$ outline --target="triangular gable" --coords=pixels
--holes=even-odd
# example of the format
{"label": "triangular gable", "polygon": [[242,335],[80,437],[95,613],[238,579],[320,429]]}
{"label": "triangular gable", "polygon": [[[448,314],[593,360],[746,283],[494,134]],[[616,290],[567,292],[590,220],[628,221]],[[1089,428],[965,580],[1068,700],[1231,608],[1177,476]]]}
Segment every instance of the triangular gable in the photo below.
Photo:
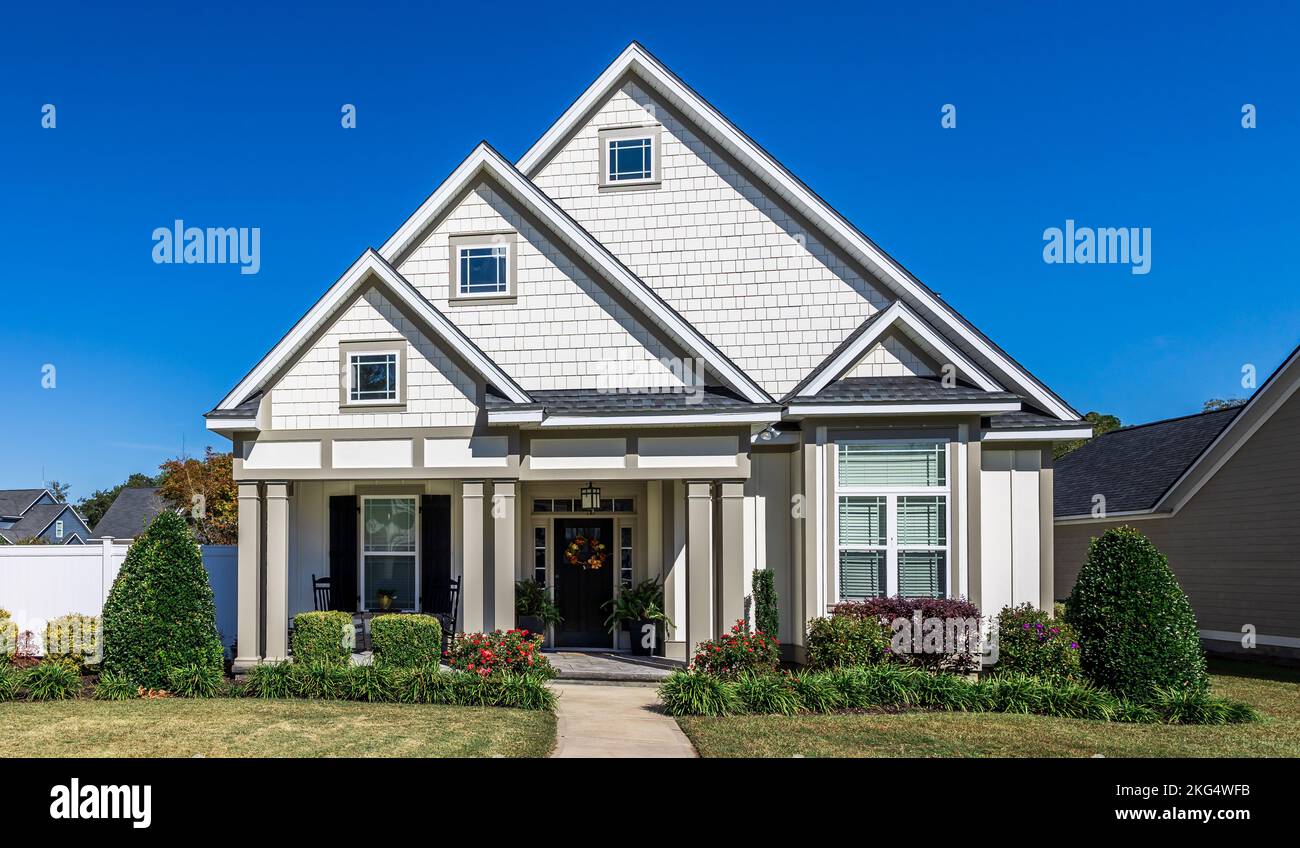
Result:
{"label": "triangular gable", "polygon": [[876,341],[843,373],[842,377],[868,377],[899,376],[940,377],[943,365],[926,352],[904,332],[895,328],[885,333]]}
{"label": "triangular gable", "polygon": [[591,112],[631,73],[697,125],[715,143],[750,170],[764,184],[822,229],[828,240],[856,258],[928,320],[943,328],[945,335],[959,339],[1013,388],[1035,399],[1045,409],[1063,420],[1077,420],[1079,414],[864,235],[644,48],[633,41],[518,161],[518,168],[531,179]]}
{"label": "triangular gable", "polygon": [[758,384],[728,358],[702,334],[519,171],[488,144],[482,141],[474,150],[385,243],[378,252],[387,262],[398,263],[418,244],[423,234],[482,176],[488,175],[517,202],[546,225],[568,248],[574,250],[615,286],[616,290],[648,318],[690,352],[701,359],[721,382],[753,403],[771,403],[772,399]]}
{"label": "triangular gable", "polygon": [[785,400],[815,396],[828,385],[847,374],[864,356],[870,349],[893,333],[902,333],[937,363],[950,364],[956,369],[956,376],[967,380],[985,391],[1004,391],[1003,387],[901,301],[897,301],[886,309],[876,313],[856,330],[820,364],[786,395]]}
{"label": "triangular gable", "polygon": [[433,340],[446,344],[449,349],[512,402],[523,404],[532,402],[530,396],[457,327],[430,303],[403,277],[373,249],[367,249],[280,341],[219,404],[214,412],[233,410],[254,394],[265,389],[269,381],[278,374],[340,309],[352,303],[369,285],[375,285],[396,304],[421,320],[437,337]]}

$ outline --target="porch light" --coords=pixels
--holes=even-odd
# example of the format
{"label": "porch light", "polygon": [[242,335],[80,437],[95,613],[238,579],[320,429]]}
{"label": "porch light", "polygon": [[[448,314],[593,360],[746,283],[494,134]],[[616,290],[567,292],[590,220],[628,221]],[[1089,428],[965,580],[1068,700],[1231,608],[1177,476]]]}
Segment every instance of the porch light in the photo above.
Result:
{"label": "porch light", "polygon": [[589,481],[588,485],[580,490],[581,498],[581,506],[584,511],[593,512],[599,509],[600,505],[600,489],[596,487]]}

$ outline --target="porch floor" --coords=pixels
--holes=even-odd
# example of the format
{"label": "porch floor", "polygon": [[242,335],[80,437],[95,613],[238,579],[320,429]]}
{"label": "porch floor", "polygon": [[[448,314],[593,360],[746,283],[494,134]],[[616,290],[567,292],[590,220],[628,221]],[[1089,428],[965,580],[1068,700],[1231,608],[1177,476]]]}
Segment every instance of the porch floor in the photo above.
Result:
{"label": "porch floor", "polygon": [[559,679],[616,682],[657,682],[663,680],[675,669],[684,668],[684,663],[660,657],[639,657],[628,654],[609,652],[548,651],[544,654],[557,670]]}

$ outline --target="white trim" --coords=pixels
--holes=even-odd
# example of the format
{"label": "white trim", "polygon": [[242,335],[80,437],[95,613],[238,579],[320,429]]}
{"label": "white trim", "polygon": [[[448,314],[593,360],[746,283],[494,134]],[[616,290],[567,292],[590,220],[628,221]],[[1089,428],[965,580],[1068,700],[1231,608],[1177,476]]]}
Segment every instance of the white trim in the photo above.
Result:
{"label": "white trim", "polygon": [[912,414],[991,414],[1020,411],[1022,403],[1013,401],[1003,402],[972,401],[967,402],[862,404],[791,404],[787,411],[790,416],[887,415]]}
{"label": "white trim", "polygon": [[488,411],[488,421],[489,425],[523,423],[540,423],[544,417],[544,412],[539,408],[534,410],[512,410]]}
{"label": "white trim", "polygon": [[689,425],[777,423],[782,419],[779,411],[767,412],[716,413],[700,414],[662,414],[614,416],[548,416],[541,423],[540,427],[587,427],[684,424]]}
{"label": "white trim", "polygon": [[[417,494],[396,492],[389,494],[368,494],[359,496],[358,525],[358,588],[361,610],[367,610],[365,585],[366,573],[365,563],[367,555],[376,556],[394,556],[409,557],[413,563],[415,594],[412,607],[393,607],[392,612],[414,611],[421,612],[421,549],[422,532],[421,497]],[[365,543],[365,505],[368,500],[409,500],[414,502],[414,518],[412,532],[414,547],[413,551],[367,551]]]}
{"label": "white trim", "polygon": [[47,495],[57,503],[58,502],[53,493],[47,488],[41,490],[41,494],[37,496],[35,500],[30,503],[15,517],[20,518],[24,515],[44,497]]}
{"label": "white trim", "polygon": [[1086,428],[1073,428],[1022,430],[994,430],[984,431],[980,437],[980,441],[1059,441],[1091,438],[1093,434],[1092,427]]}
{"label": "white trim", "polygon": [[205,425],[206,429],[214,431],[255,430],[260,429],[256,416],[251,418],[215,418],[205,419]]}
{"label": "white trim", "polygon": [[772,402],[772,398],[744,372],[728,360],[692,325],[653,292],[651,288],[611,254],[608,249],[583,229],[534,184],[486,143],[480,143],[475,149],[384,244],[378,252],[385,262],[396,261],[427,227],[481,172],[490,175],[546,222],[568,243],[584,253],[627,296],[704,359],[727,384],[754,403]]}
{"label": "white trim", "polygon": [[[401,373],[401,362],[403,353],[402,349],[395,348],[391,350],[386,349],[364,350],[345,350],[346,364],[346,394],[348,406],[390,406],[400,403],[402,396]],[[355,387],[353,383],[353,358],[363,356],[394,356],[393,370],[394,380],[392,388],[393,395],[391,398],[363,399],[353,398],[353,391]]]}
{"label": "white trim", "polygon": [[73,533],[65,538],[62,544],[67,545],[73,544],[74,540],[80,544],[85,545],[86,543],[80,536],[79,534],[74,531]]}
{"label": "white trim", "polygon": [[1005,389],[990,377],[964,355],[932,330],[902,301],[895,301],[892,305],[868,319],[872,325],[831,360],[826,361],[816,369],[816,376],[799,391],[798,397],[813,397],[851,367],[890,329],[897,325],[905,327],[955,365],[984,391],[1001,391]]}
{"label": "white trim", "polygon": [[1102,523],[1120,520],[1126,521],[1165,518],[1171,517],[1172,513],[1166,512],[1155,512],[1151,510],[1134,510],[1119,512],[1108,512],[1105,517],[1098,518],[1090,515],[1078,515],[1058,517],[1054,518],[1054,524],[1072,525],[1081,524]]}
{"label": "white trim", "polygon": [[[360,290],[363,284],[372,278],[384,283],[388,291],[431,326],[439,336],[514,403],[528,403],[532,400],[522,388],[479,349],[473,343],[373,249],[367,249],[326,293],[271,351],[223,400],[217,408],[223,410],[232,409],[264,384],[299,348],[334,311]],[[221,429],[232,429],[228,419],[223,419]]]}
{"label": "white trim", "polygon": [[866,259],[867,263],[879,268],[893,285],[941,319],[949,331],[964,340],[1022,387],[1050,412],[1063,420],[1077,420],[1080,416],[1052,394],[1043,384],[980,336],[965,326],[950,307],[928,290],[768,154],[639,45],[633,41],[518,161],[519,170],[532,177],[535,171],[623,76],[630,70],[693,117],[722,146],[753,169],[780,196],[789,201],[823,228],[833,241]]}
{"label": "white trim", "polygon": [[[1281,647],[1300,648],[1300,637],[1276,636],[1257,634],[1253,637],[1256,644]],[[1202,639],[1216,641],[1235,642],[1240,646],[1242,637],[1246,634],[1238,632],[1209,630],[1201,629],[1198,633]]]}

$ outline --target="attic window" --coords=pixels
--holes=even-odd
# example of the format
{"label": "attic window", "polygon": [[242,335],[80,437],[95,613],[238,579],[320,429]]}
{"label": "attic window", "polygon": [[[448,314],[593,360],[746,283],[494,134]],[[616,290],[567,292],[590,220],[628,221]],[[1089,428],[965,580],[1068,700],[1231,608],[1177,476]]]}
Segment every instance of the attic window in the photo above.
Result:
{"label": "attic window", "polygon": [[55,538],[59,540],[63,539],[65,534],[64,523],[62,519],[55,521]]}
{"label": "attic window", "polygon": [[399,396],[399,387],[398,364],[399,355],[397,351],[355,353],[349,354],[349,402],[354,403],[392,403],[397,401]]}
{"label": "attic window", "polygon": [[449,238],[450,278],[449,302],[485,300],[497,301],[514,298],[516,277],[515,249],[516,235],[513,231],[456,235]]}
{"label": "attic window", "polygon": [[653,188],[659,185],[661,178],[661,164],[660,126],[639,126],[600,130],[599,137],[601,155],[600,188],[607,190]]}

